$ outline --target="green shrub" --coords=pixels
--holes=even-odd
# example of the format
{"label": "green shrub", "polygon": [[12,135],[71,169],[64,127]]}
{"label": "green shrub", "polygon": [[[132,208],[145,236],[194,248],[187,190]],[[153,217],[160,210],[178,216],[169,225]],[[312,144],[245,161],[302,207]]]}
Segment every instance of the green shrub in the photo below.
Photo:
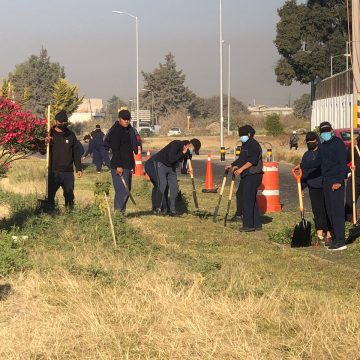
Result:
{"label": "green shrub", "polygon": [[280,120],[280,116],[279,115],[274,113],[275,114],[269,115],[266,117],[265,126],[266,132],[267,130],[267,135],[272,136],[276,136],[282,134],[284,130],[283,126]]}
{"label": "green shrub", "polygon": [[12,240],[9,234],[2,232],[0,236],[0,277],[8,276],[15,272],[24,270],[30,267],[30,264],[28,260],[27,253],[21,243],[16,240]]}

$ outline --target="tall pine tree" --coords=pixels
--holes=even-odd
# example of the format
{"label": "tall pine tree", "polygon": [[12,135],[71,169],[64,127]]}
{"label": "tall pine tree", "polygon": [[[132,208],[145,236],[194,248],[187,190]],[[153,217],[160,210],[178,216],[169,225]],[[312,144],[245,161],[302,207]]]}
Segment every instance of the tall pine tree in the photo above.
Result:
{"label": "tall pine tree", "polygon": [[40,117],[44,117],[47,105],[51,104],[54,84],[58,82],[59,79],[65,78],[64,68],[58,63],[52,63],[46,49],[42,48],[39,56],[33,55],[26,61],[20,64],[15,66],[15,71],[9,74],[9,79],[14,87],[14,94],[15,100],[22,102],[26,99],[25,107]]}
{"label": "tall pine tree", "polygon": [[195,95],[184,85],[186,77],[181,70],[177,70],[174,54],[170,53],[165,56],[165,62],[161,64],[151,73],[147,73],[143,72],[145,83],[145,88],[150,91],[143,93],[142,97],[144,105],[151,105],[152,97],[151,90],[154,95],[154,112],[160,117],[164,117],[173,112],[180,109],[184,109],[188,110],[195,99]]}

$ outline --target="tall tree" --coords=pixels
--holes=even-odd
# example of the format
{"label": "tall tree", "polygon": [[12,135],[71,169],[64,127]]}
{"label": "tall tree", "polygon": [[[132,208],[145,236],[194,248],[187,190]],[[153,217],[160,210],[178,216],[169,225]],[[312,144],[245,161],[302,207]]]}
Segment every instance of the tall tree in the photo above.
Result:
{"label": "tall tree", "polygon": [[149,106],[151,105],[152,97],[151,90],[154,95],[154,112],[160,117],[164,117],[173,112],[179,109],[189,109],[195,98],[195,96],[189,88],[184,85],[186,78],[182,70],[178,70],[176,64],[174,55],[170,53],[165,56],[165,62],[160,64],[153,72],[149,73],[142,72],[145,82],[145,87],[148,91],[143,93],[142,99],[144,104]]}
{"label": "tall tree", "polygon": [[[315,80],[316,76],[322,79],[330,76],[330,61],[331,55],[345,54],[348,34],[346,0],[310,0],[305,3],[298,4],[296,0],[287,0],[283,6],[278,11],[280,19],[277,25],[277,35],[275,40],[275,44],[281,57],[277,63],[275,70],[278,82],[283,85],[289,86],[294,81],[307,84]],[[338,57],[334,59],[334,72],[339,72],[345,70],[346,62],[346,57]]]}
{"label": "tall tree", "polygon": [[118,96],[114,95],[109,99],[107,101],[107,115],[110,121],[116,121],[120,107],[124,107],[127,106],[125,102],[121,100]]}
{"label": "tall tree", "polygon": [[78,91],[78,85],[70,85],[65,79],[61,79],[53,85],[53,91],[52,99],[51,103],[53,112],[53,115],[62,110],[65,110],[69,116],[74,112],[83,101],[84,97],[79,98]]}
{"label": "tall tree", "polygon": [[29,59],[22,63],[15,66],[15,71],[9,74],[9,79],[14,86],[14,92],[15,100],[22,102],[25,97],[27,101],[25,107],[38,116],[42,117],[44,116],[46,107],[51,103],[54,84],[60,79],[65,78],[64,68],[58,63],[52,63],[46,49],[42,48],[39,56],[33,55],[29,57]]}
{"label": "tall tree", "polygon": [[311,99],[310,94],[303,94],[300,98],[294,101],[294,106],[293,104],[294,110],[294,114],[296,118],[303,119],[310,119],[311,113]]}

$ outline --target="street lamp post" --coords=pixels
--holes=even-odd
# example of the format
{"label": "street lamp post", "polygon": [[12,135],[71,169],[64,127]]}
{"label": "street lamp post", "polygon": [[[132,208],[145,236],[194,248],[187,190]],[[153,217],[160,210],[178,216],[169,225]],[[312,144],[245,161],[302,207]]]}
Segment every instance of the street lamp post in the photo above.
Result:
{"label": "street lamp post", "polygon": [[111,11],[116,14],[126,15],[134,19],[135,19],[136,27],[136,86],[137,90],[136,113],[136,118],[137,128],[139,125],[139,116],[140,112],[139,105],[139,34],[138,17],[132,14],[126,12],[120,11]]}
{"label": "street lamp post", "polygon": [[223,40],[222,19],[222,0],[218,0],[220,1],[220,39],[219,43],[220,61],[220,134],[221,156],[221,161],[225,161],[225,155],[224,138],[223,123],[224,125],[223,103]]}
{"label": "street lamp post", "polygon": [[[335,59],[335,58],[344,56],[348,58],[349,56],[349,55],[347,52],[346,54],[342,54],[336,55],[335,56],[331,55],[331,77],[333,77],[333,59]],[[347,66],[347,70],[348,68],[348,59],[346,64]]]}
{"label": "street lamp post", "polygon": [[228,137],[230,134],[230,118],[231,110],[230,112],[231,100],[231,45],[229,42],[228,47],[228,116],[227,128]]}

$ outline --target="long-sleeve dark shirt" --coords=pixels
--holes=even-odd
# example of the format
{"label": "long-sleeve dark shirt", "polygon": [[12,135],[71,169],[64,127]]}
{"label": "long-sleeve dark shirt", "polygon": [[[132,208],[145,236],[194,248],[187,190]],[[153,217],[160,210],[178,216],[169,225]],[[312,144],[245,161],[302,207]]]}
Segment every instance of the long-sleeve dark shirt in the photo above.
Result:
{"label": "long-sleeve dark shirt", "polygon": [[135,138],[135,133],[131,126],[126,128],[122,126],[118,123],[115,123],[108,133],[106,137],[106,141],[108,145],[112,151],[111,168],[115,169],[119,167],[130,170],[135,167],[134,153],[138,153],[137,145],[133,143],[132,138]]}
{"label": "long-sleeve dark shirt", "polygon": [[157,161],[165,165],[166,166],[175,168],[178,164],[185,156],[183,152],[183,147],[190,142],[186,141],[174,140],[167,145],[155,155]]}
{"label": "long-sleeve dark shirt", "polygon": [[318,161],[320,156],[320,151],[311,151],[309,150],[304,153],[300,166],[302,170],[303,175],[301,180],[303,189],[307,186],[311,188],[322,188],[323,179],[321,171],[321,163]]}
{"label": "long-sleeve dark shirt", "polygon": [[347,153],[345,145],[342,140],[334,136],[329,141],[325,142],[321,145],[320,153],[321,159],[321,172],[324,180],[328,181],[332,181],[334,183],[343,183],[346,177],[347,173]]}
{"label": "long-sleeve dark shirt", "polygon": [[72,131],[68,129],[62,132],[58,132],[53,128],[50,133],[52,140],[50,144],[50,165],[51,171],[58,172],[74,172],[74,165],[77,172],[82,170],[80,151],[79,147],[79,143],[75,135]]}
{"label": "long-sleeve dark shirt", "polygon": [[[253,166],[246,170],[240,175],[243,177],[257,173],[262,173],[262,164],[258,162],[260,162],[262,154],[262,150],[260,145],[254,138],[250,138],[247,142],[242,145],[240,156],[231,165],[239,168],[243,166],[248,162],[252,164]],[[259,164],[259,170],[255,169]]]}

